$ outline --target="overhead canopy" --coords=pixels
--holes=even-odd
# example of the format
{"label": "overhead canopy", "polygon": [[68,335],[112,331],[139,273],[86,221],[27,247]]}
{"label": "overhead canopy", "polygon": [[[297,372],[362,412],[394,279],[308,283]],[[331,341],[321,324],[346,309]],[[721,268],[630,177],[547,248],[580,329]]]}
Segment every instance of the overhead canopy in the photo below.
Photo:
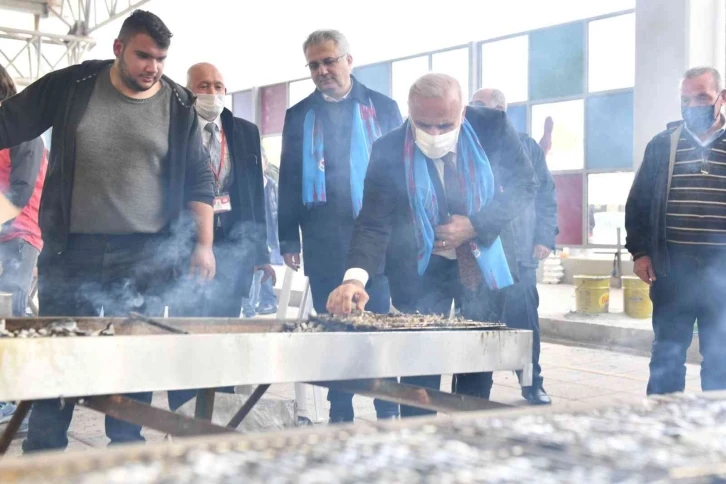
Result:
{"label": "overhead canopy", "polygon": [[[159,15],[174,34],[165,73],[183,83],[187,68],[194,63],[204,61],[216,64],[224,74],[230,91],[301,78],[308,76],[302,51],[302,43],[311,31],[321,28],[337,28],[348,37],[355,63],[360,65],[501,36],[527,30],[617,11],[635,8],[635,0],[508,0],[448,0],[432,8],[413,0],[367,0],[363,2],[341,2],[336,5],[295,0],[242,1],[222,0],[206,0],[199,2],[172,0],[153,0],[143,7]],[[121,19],[98,32],[97,45],[90,53],[90,57],[107,58],[112,56],[112,43],[121,25]]]}

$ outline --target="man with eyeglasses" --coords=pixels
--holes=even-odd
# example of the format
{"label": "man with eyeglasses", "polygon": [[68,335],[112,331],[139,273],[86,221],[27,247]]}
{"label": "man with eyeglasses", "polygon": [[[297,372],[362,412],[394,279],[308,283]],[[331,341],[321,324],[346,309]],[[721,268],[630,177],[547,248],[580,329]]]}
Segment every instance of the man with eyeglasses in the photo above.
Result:
{"label": "man with eyeglasses", "polygon": [[682,120],[669,123],[666,130],[655,136],[646,147],[642,164],[637,173],[627,201],[625,211],[626,247],[633,257],[635,274],[650,286],[650,296],[653,303],[653,318],[654,340],[651,351],[650,372],[647,394],[663,394],[684,391],[686,379],[686,356],[693,337],[694,324],[697,320],[701,356],[701,388],[705,390],[726,390],[726,276],[726,119],[722,112],[726,99],[720,73],[712,67],[698,67],[686,71],[680,86]]}
{"label": "man with eyeglasses", "polygon": [[[554,181],[545,161],[545,152],[535,140],[525,133],[519,133],[519,138],[526,154],[533,166],[539,183],[535,198],[512,223],[517,242],[517,258],[519,273],[519,281],[508,289],[502,311],[502,321],[511,327],[533,331],[533,381],[532,386],[522,388],[522,396],[532,405],[551,405],[551,399],[544,390],[539,362],[540,348],[540,334],[538,314],[539,298],[536,282],[536,271],[540,261],[548,257],[555,245],[555,237],[557,233],[557,205]],[[472,97],[471,105],[484,107],[506,112],[507,102],[504,93],[497,89],[486,88],[478,90]]]}
{"label": "man with eyeglasses", "polygon": [[[368,88],[351,75],[353,61],[347,40],[342,33],[334,30],[321,30],[311,33],[302,46],[311,76],[317,90],[287,111],[284,125],[280,169],[278,218],[280,249],[286,265],[296,271],[300,268],[301,232],[305,275],[309,278],[315,312],[325,313],[328,295],[337,287],[345,272],[345,262],[355,221],[362,205],[363,185],[372,143],[378,138],[399,126],[402,121],[396,101]],[[372,276],[368,288],[371,299],[367,309],[376,313],[386,313],[391,309],[388,283],[381,266]],[[354,419],[351,394],[330,391],[327,398],[331,403],[330,422],[346,422]],[[375,401],[378,418],[395,418],[398,414],[398,406],[387,402]]]}

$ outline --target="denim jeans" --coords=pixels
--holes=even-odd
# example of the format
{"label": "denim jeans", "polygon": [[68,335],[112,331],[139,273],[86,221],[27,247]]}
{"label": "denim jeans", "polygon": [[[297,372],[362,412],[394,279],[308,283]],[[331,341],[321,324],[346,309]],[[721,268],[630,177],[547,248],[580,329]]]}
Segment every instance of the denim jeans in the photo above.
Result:
{"label": "denim jeans", "polygon": [[726,259],[722,254],[722,250],[687,249],[669,245],[670,270],[666,276],[658,276],[651,288],[650,294],[653,305],[652,323],[655,336],[651,350],[650,375],[646,394],[661,394],[684,391],[685,387],[687,351],[692,341],[694,325],[697,319],[700,352],[703,357],[701,368],[701,385],[703,390],[726,390],[726,296]]}
{"label": "denim jeans", "polygon": [[13,316],[24,317],[28,303],[29,292],[33,277],[33,273],[40,251],[20,237],[4,242],[0,242],[0,261],[2,265],[2,272],[0,276],[0,291],[12,293]]}
{"label": "denim jeans", "polygon": [[[106,316],[126,316],[132,310],[152,316],[162,316],[166,291],[174,279],[176,261],[170,259],[166,238],[159,235],[136,234],[119,236],[87,235],[70,235],[66,250],[59,254],[44,252],[39,259],[39,308],[41,316],[97,316],[102,306]],[[24,452],[57,449],[63,449],[68,445],[67,433],[73,414],[74,404],[72,400],[49,399],[35,402],[30,417],[28,435],[23,444]],[[144,441],[140,426],[106,416],[105,421],[106,433],[112,444]],[[124,395],[146,403],[151,403],[152,392]]]}
{"label": "denim jeans", "polygon": [[271,306],[275,307],[277,304],[277,299],[271,277],[263,283],[261,282],[264,275],[264,271],[256,271],[254,275],[250,290],[249,296],[243,299],[242,304],[243,315],[254,315],[259,307]]}

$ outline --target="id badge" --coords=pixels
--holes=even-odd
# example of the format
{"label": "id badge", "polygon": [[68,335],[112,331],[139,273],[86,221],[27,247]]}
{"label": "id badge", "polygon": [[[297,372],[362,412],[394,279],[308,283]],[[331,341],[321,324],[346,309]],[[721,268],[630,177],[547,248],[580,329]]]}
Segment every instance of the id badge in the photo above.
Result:
{"label": "id badge", "polygon": [[214,197],[213,205],[214,213],[218,214],[231,211],[231,202],[230,197],[228,193],[223,193]]}

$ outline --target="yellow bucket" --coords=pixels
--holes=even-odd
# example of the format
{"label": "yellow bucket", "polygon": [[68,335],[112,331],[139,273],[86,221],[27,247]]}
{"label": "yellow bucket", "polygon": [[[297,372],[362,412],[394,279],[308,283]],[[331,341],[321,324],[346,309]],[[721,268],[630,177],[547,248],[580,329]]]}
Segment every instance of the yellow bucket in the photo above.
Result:
{"label": "yellow bucket", "polygon": [[584,313],[607,313],[609,310],[609,300],[610,276],[595,276],[582,275],[578,276],[574,276],[576,303],[576,311]]}
{"label": "yellow bucket", "polygon": [[639,278],[635,276],[622,276],[624,292],[624,310],[627,315],[633,318],[644,319],[651,317],[653,308],[649,292],[649,286]]}

